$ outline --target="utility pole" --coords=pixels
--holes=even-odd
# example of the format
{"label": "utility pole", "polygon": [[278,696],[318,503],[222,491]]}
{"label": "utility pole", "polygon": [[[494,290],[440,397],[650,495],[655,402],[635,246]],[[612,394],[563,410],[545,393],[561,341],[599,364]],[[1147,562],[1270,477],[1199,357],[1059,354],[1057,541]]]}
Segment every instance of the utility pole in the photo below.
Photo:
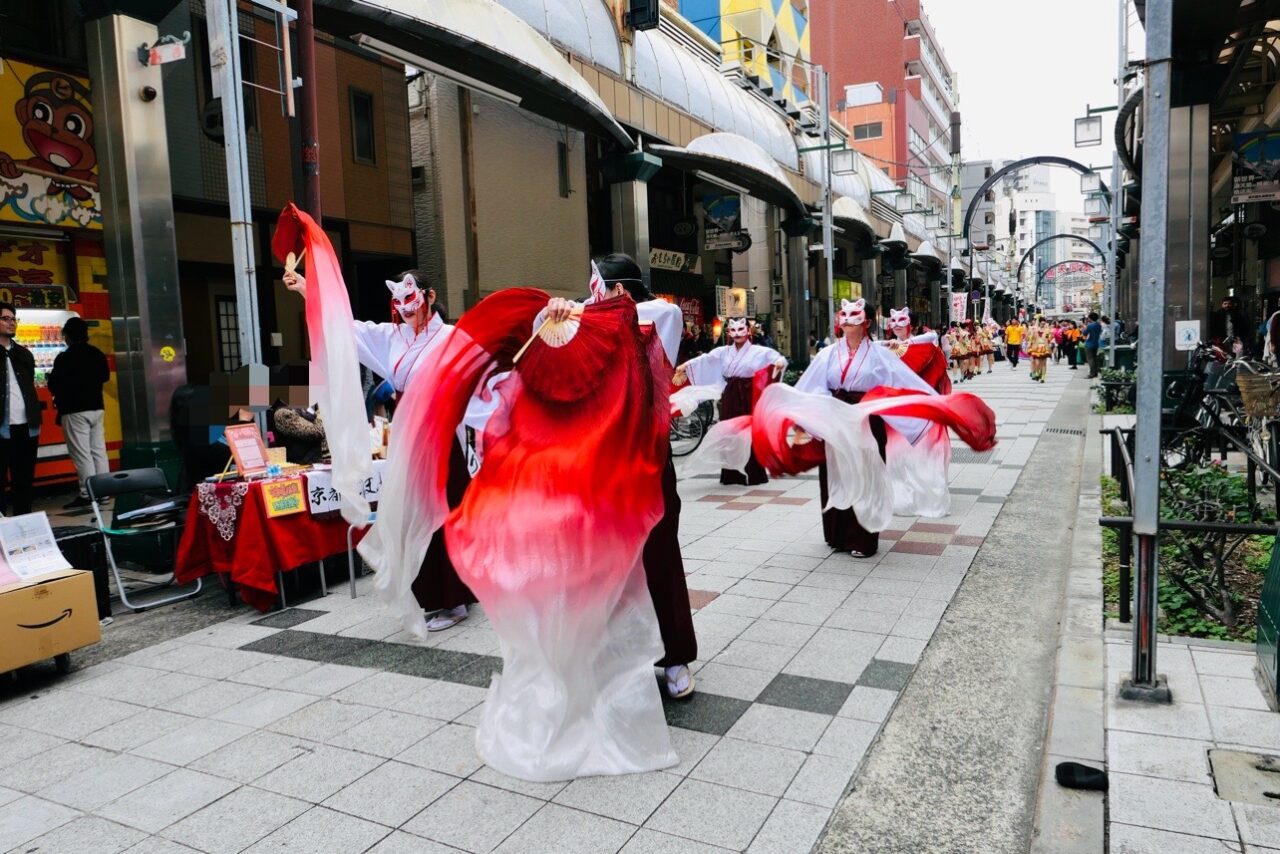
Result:
{"label": "utility pole", "polygon": [[[298,47],[299,70],[302,81],[301,98],[298,104],[299,121],[301,136],[301,159],[303,170],[303,208],[319,225],[322,220],[322,207],[319,174],[318,112],[315,61],[315,37],[313,0],[297,0],[296,5],[298,14],[296,32]],[[292,80],[284,82],[286,86],[293,86]]]}
{"label": "utility pole", "polygon": [[[1112,320],[1112,331],[1107,350],[1107,366],[1114,369],[1116,358],[1116,322],[1117,293],[1119,276],[1118,257],[1119,226],[1123,211],[1122,169],[1118,150],[1113,152],[1113,160],[1111,176],[1111,241],[1109,263],[1109,280],[1106,284],[1104,311]],[[1117,107],[1125,103],[1125,80],[1128,56],[1128,0],[1118,0],[1118,53],[1116,79]]]}
{"label": "utility pole", "polygon": [[824,191],[822,237],[827,294],[827,316],[825,326],[829,329],[835,322],[834,298],[834,242],[832,209],[833,205],[832,178],[832,159],[830,135],[830,116],[829,73],[821,65],[815,66],[821,107],[821,132],[823,144],[824,176]]}
{"label": "utility pole", "polygon": [[251,366],[262,365],[262,356],[254,258],[250,183],[245,138],[245,126],[238,14],[236,0],[208,0],[206,8],[213,95],[221,100],[227,175],[227,189],[232,237],[233,273],[235,283],[241,364]]}

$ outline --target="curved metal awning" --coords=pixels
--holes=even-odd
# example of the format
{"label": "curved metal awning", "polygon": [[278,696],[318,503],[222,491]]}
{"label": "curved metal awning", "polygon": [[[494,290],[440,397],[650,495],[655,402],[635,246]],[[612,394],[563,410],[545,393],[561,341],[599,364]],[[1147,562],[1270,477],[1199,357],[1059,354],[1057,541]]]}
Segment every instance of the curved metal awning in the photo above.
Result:
{"label": "curved metal awning", "polygon": [[550,42],[522,19],[493,0],[315,0],[316,24],[328,32],[348,36],[374,51],[409,65],[449,76],[461,76],[481,84],[478,88],[554,121],[611,138],[626,150],[634,149],[636,143],[613,116],[595,91]]}
{"label": "curved metal awning", "polygon": [[730,133],[710,133],[692,140],[687,147],[660,145],[649,146],[647,150],[661,158],[665,164],[688,171],[700,170],[747,191],[750,195],[782,208],[788,208],[802,216],[807,215],[806,207],[791,185],[783,171],[764,149],[749,139]]}
{"label": "curved metal awning", "polygon": [[873,222],[863,207],[853,197],[841,195],[836,197],[832,204],[832,216],[833,222],[838,222],[862,232],[873,243],[877,238]]}

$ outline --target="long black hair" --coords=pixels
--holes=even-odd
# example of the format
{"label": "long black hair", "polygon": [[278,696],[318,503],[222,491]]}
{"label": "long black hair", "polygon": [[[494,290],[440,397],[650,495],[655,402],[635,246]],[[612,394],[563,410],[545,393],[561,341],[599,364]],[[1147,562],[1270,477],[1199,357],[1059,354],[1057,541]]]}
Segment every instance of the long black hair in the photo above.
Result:
{"label": "long black hair", "polygon": [[652,300],[654,295],[644,286],[641,268],[632,257],[624,253],[613,253],[595,261],[606,286],[621,284],[636,303]]}

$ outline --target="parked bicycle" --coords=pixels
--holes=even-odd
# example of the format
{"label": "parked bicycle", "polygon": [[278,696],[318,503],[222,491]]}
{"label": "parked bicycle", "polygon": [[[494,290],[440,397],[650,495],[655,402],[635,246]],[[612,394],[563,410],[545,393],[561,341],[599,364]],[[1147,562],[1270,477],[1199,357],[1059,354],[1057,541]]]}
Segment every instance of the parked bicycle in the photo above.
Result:
{"label": "parked bicycle", "polygon": [[707,431],[715,421],[715,404],[711,401],[703,401],[693,412],[683,416],[676,416],[671,419],[669,435],[673,457],[682,457],[692,453],[700,444]]}

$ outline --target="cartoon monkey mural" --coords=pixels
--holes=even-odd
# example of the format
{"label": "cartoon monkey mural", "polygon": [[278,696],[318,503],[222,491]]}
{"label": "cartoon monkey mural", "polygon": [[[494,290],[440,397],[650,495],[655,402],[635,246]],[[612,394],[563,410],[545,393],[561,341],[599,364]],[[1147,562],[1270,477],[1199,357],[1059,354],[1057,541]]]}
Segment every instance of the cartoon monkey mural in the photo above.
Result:
{"label": "cartoon monkey mural", "polygon": [[59,72],[43,71],[32,75],[25,84],[23,98],[15,103],[14,109],[22,130],[22,137],[33,156],[19,161],[8,153],[0,152],[0,176],[13,180],[25,172],[49,178],[48,195],[67,194],[79,201],[89,200],[98,184],[93,171],[97,161],[93,143],[93,117],[89,91],[81,82]]}

